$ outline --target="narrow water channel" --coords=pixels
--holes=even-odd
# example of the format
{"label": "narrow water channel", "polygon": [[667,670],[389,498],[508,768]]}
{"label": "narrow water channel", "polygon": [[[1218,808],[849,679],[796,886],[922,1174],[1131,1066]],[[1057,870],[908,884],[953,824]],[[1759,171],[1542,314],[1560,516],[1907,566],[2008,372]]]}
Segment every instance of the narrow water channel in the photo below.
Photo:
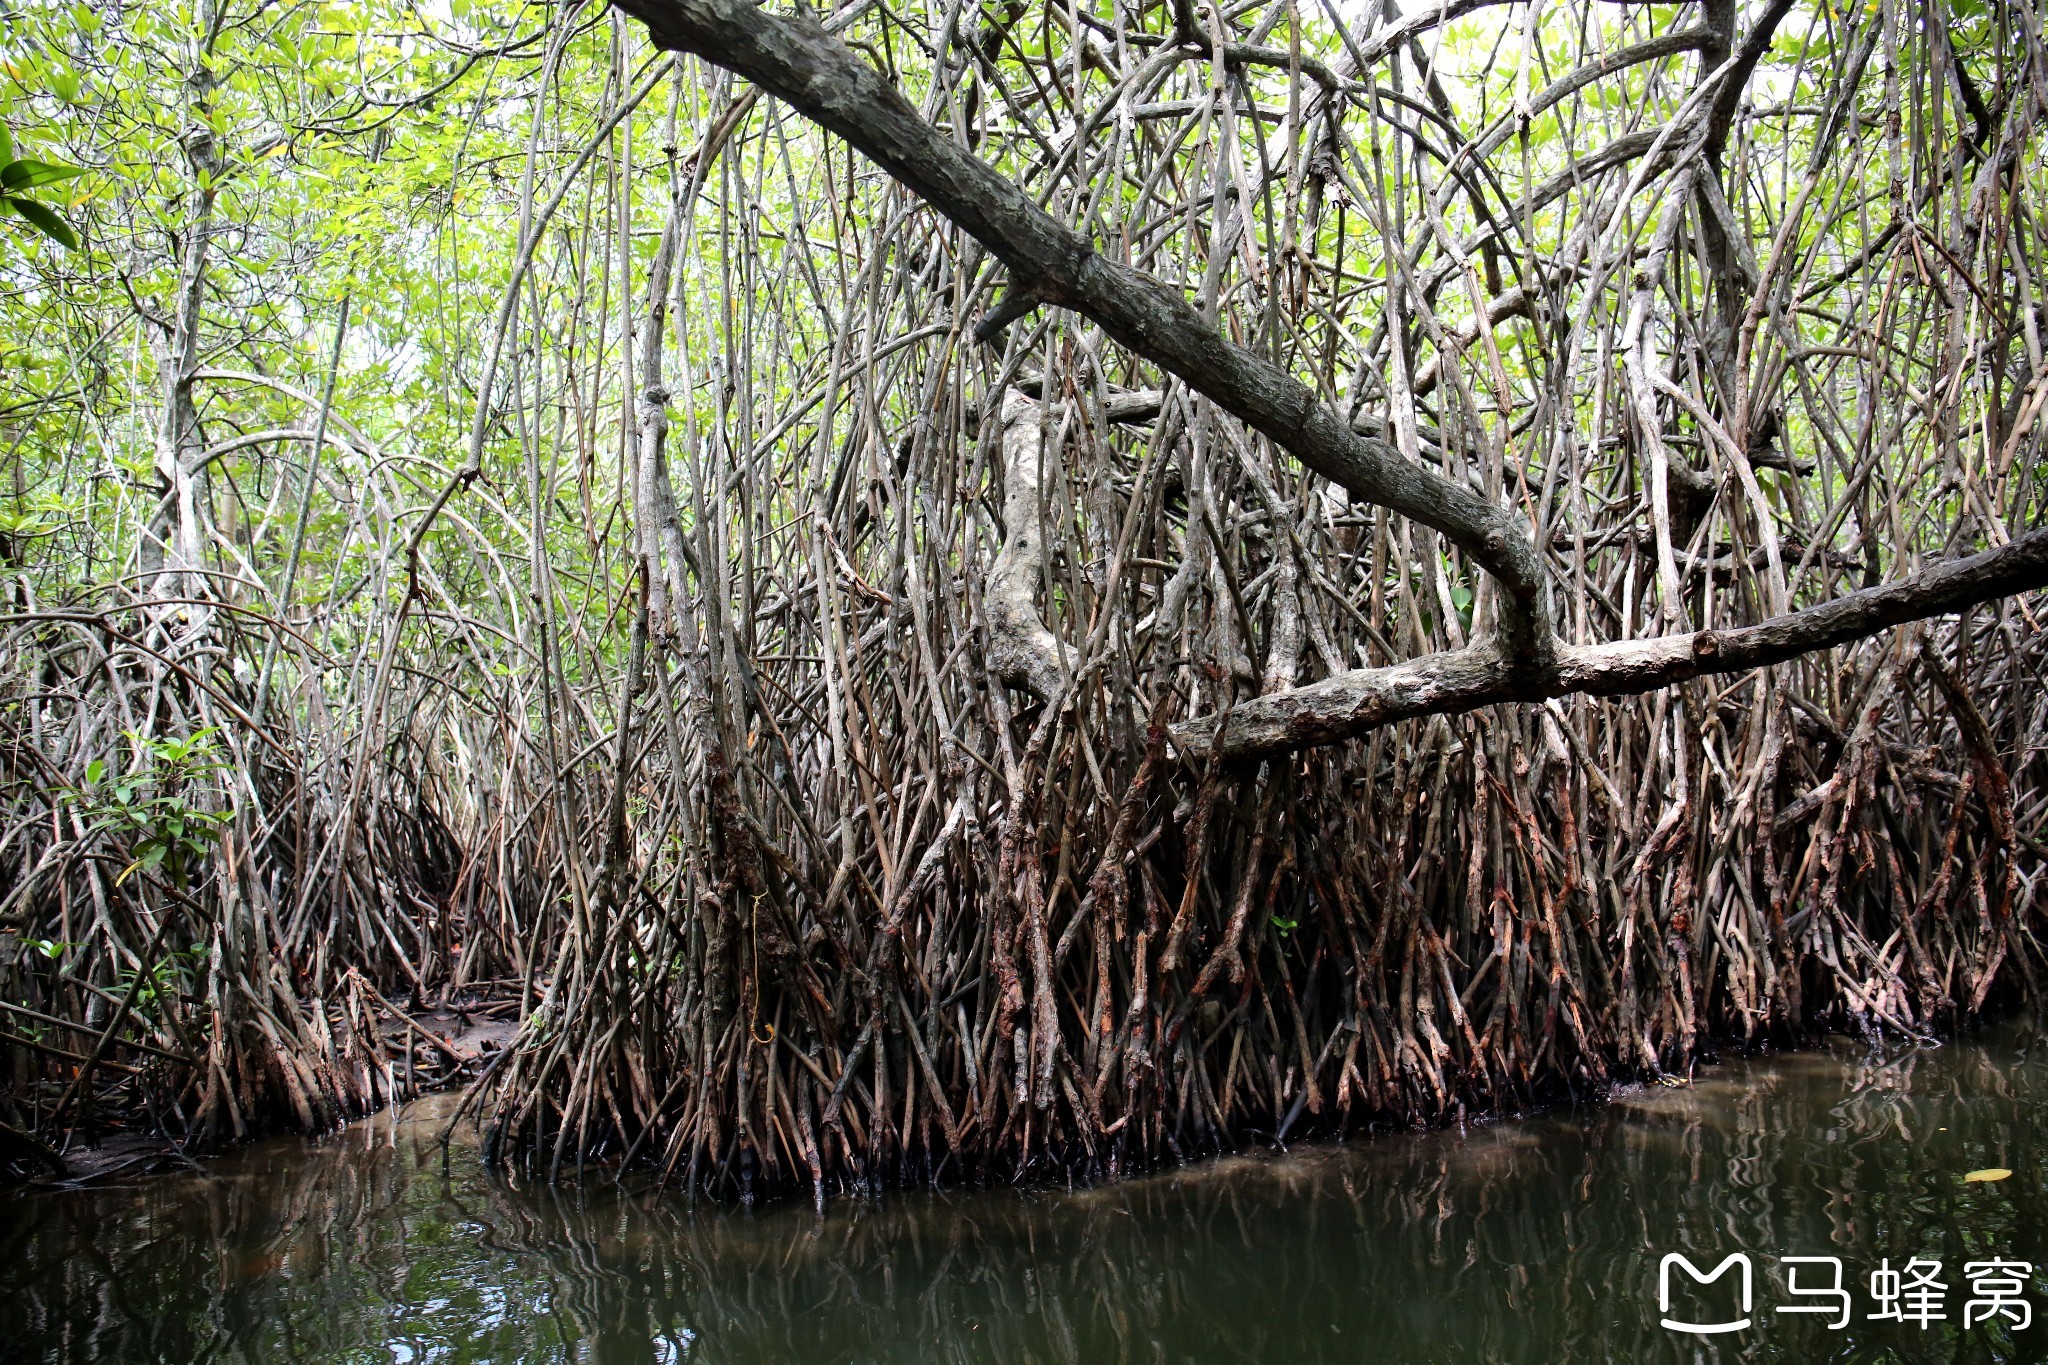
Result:
{"label": "narrow water channel", "polygon": [[[319,1143],[263,1143],[190,1174],[107,1189],[41,1192],[0,1200],[0,1359],[73,1363],[163,1361],[1239,1362],[1775,1360],[1963,1361],[2048,1359],[2047,1307],[2048,1031],[2017,1021],[1940,1046],[1875,1059],[1858,1045],[1731,1063],[1686,1089],[1642,1088],[1607,1104],[1503,1123],[1226,1160],[1092,1191],[978,1191],[750,1211],[702,1207],[600,1187],[571,1191],[517,1187],[486,1176],[461,1145],[443,1176],[432,1101]],[[1835,1257],[1849,1302],[1842,1327],[1839,1296],[1787,1292],[1786,1256]],[[1675,1251],[1706,1273],[1733,1252],[1748,1256],[1751,1306],[1741,1309],[1740,1264],[1704,1286],[1673,1270],[1668,1308],[1658,1303],[1662,1258]],[[1796,1268],[1799,1290],[1830,1286],[1834,1268],[1820,1260]],[[1749,1326],[1710,1335],[1673,1331],[1665,1319],[1712,1327],[1747,1317]],[[2025,1271],[1965,1270],[1991,1261],[2029,1263]],[[2017,1301],[1993,1281],[2019,1278]]]}

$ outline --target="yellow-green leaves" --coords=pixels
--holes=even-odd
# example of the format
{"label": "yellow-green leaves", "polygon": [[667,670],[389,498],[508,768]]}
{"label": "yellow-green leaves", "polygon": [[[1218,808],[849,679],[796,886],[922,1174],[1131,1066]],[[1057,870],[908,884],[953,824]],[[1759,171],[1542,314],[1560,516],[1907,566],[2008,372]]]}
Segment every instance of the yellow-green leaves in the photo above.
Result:
{"label": "yellow-green leaves", "polygon": [[2010,1177],[2012,1173],[2008,1168],[1993,1168],[1975,1169],[1964,1176],[1965,1183],[1984,1183],[2002,1181]]}

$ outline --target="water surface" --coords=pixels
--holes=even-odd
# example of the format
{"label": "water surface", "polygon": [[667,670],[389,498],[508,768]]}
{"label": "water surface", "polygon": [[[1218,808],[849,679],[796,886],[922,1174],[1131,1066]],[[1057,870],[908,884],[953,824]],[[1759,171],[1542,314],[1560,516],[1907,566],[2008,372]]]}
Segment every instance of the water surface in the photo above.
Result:
{"label": "water surface", "polygon": [[[473,1149],[458,1144],[443,1175],[433,1100],[312,1145],[290,1140],[256,1145],[189,1175],[0,1199],[0,1359],[72,1363],[165,1361],[1246,1362],[1772,1360],[1963,1361],[2048,1360],[2048,1320],[2017,1331],[2009,1316],[1963,1328],[1970,1261],[2029,1261],[2024,1300],[2048,1315],[2043,1126],[2048,1117],[2048,1031],[2015,1022],[1949,1044],[1875,1058],[1857,1045],[1731,1063],[1684,1089],[1644,1088],[1602,1105],[1509,1122],[1214,1162],[1098,1190],[964,1192],[743,1211],[599,1186],[567,1191],[515,1186],[481,1172]],[[1684,1336],[1660,1326],[1658,1267],[1668,1251],[1710,1268],[1730,1252],[1748,1253],[1756,1275],[1749,1328],[1715,1337]],[[1871,1320],[1870,1272],[1915,1257],[1942,1261],[1946,1320],[1927,1325]],[[1785,1313],[1782,1255],[1836,1256],[1842,1263],[1854,1321]],[[1677,1276],[1671,1314],[1701,1324],[1733,1317],[1736,1272],[1702,1289]],[[2009,1180],[1968,1184],[1966,1171],[2010,1168]]]}

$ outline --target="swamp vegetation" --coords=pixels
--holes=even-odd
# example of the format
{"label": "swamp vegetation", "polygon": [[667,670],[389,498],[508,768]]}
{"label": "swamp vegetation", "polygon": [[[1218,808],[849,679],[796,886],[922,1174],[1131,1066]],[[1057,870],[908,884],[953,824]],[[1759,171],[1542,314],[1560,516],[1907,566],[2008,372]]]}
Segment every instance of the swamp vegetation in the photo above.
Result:
{"label": "swamp vegetation", "polygon": [[622,1165],[715,1196],[1127,1171],[1256,1139],[1455,1120],[1690,1069],[1709,1050],[1848,1029],[1910,1040],[2039,993],[2048,789],[2048,451],[2045,9],[2035,0],[1341,3],[1330,0],[868,0],[785,12],[739,0],[12,3],[0,42],[10,218],[0,220],[0,1158],[31,1177],[116,1128],[201,1147],[281,1127],[311,1131],[460,1080],[488,1162],[552,1179]]}
{"label": "swamp vegetation", "polygon": [[[14,1199],[0,1238],[11,1292],[0,1296],[0,1334],[48,1365],[114,1360],[746,1363],[855,1360],[885,1365],[1107,1362],[1344,1365],[1383,1361],[1682,1365],[1697,1345],[1660,1325],[1660,1255],[1678,1249],[1702,1263],[1764,1246],[1841,1257],[1858,1298],[1857,1322],[1785,1313],[1787,1267],[1756,1254],[1757,1323],[1733,1343],[1743,1361],[1881,1360],[1898,1365],[1980,1365],[2037,1360],[2041,1321],[1963,1324],[1967,1262],[2043,1245],[2048,1054],[2038,1022],[2013,1018],[1934,1046],[1893,1047],[1883,1059],[1850,1038],[1810,1051],[1732,1060],[1688,1087],[1639,1086],[1523,1119],[1224,1157],[1092,1188],[915,1191],[832,1201],[821,1216],[798,1200],[744,1209],[697,1207],[654,1191],[652,1170],[565,1188],[492,1175],[464,1139],[443,1165],[438,1134],[454,1095],[432,1096],[316,1143],[275,1138],[134,1186],[37,1193]],[[1923,1326],[1867,1320],[1862,1273],[1904,1246],[1947,1266],[1947,1320]],[[1963,1183],[1964,1168],[1993,1162],[2014,1169],[2002,1184]]]}

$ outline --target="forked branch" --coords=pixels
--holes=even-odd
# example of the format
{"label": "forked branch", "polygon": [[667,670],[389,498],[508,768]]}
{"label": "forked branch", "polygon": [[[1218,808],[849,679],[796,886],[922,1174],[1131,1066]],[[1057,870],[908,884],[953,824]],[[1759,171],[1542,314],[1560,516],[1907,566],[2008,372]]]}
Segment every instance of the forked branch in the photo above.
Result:
{"label": "forked branch", "polygon": [[[2048,585],[2048,529],[2034,531],[1998,549],[1936,565],[1914,576],[1746,627],[1578,647],[1557,641],[1548,622],[1546,568],[1524,524],[1505,508],[1363,434],[1280,368],[1229,342],[1174,287],[1110,260],[1078,233],[1052,219],[1019,187],[929,125],[885,78],[807,16],[773,14],[748,0],[618,0],[665,49],[692,53],[749,79],[847,141],[991,251],[1010,269],[1012,296],[1064,306],[1094,321],[1129,350],[1167,370],[1358,499],[1392,510],[1441,532],[1491,573],[1504,589],[1499,633],[1467,648],[1337,676],[1237,706],[1218,735],[1215,718],[1187,722],[1174,732],[1182,748],[1244,758],[1334,742],[1396,720],[1574,693],[1638,694],[1704,674],[1763,666],[1869,636],[1889,627]],[[1009,674],[1043,694],[1058,685],[1035,650],[1021,648]],[[1025,592],[1017,639],[1044,628]],[[1012,569],[1034,560],[1031,545],[1018,545]]]}
{"label": "forked branch", "polygon": [[1461,484],[1401,458],[1390,446],[1353,433],[1347,420],[1282,369],[1227,340],[1175,287],[1103,257],[1085,237],[1054,220],[1019,187],[928,124],[890,82],[808,16],[772,14],[747,0],[622,0],[620,8],[640,19],[662,48],[691,53],[749,79],[848,142],[987,248],[1010,269],[1012,294],[1068,308],[1090,319],[1132,352],[1162,367],[1362,501],[1388,508],[1443,533],[1503,585],[1500,654],[1513,669],[1542,670],[1554,644],[1548,621],[1545,566],[1526,528],[1514,514]]}

